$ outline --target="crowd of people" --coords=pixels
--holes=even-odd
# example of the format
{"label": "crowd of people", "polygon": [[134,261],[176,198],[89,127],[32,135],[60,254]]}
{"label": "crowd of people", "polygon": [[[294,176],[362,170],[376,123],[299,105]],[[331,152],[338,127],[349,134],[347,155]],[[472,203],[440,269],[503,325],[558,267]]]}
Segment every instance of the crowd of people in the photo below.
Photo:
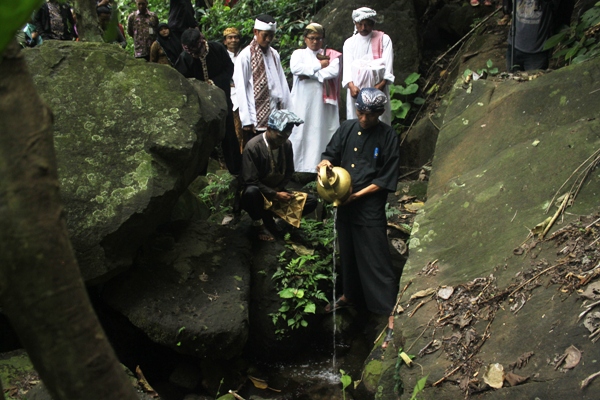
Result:
{"label": "crowd of people", "polygon": [[[389,316],[388,330],[384,342],[384,348],[392,338],[393,312],[398,286],[387,243],[385,207],[388,192],[395,191],[399,164],[399,145],[397,135],[391,125],[389,86],[394,81],[392,43],[388,35],[374,29],[377,12],[364,6],[352,12],[355,34],[344,42],[343,53],[324,48],[325,30],[319,23],[309,23],[304,30],[305,47],[294,52],[290,61],[293,83],[290,91],[278,51],[271,46],[277,30],[277,22],[271,15],[258,15],[254,22],[252,41],[241,50],[241,32],[233,26],[224,30],[222,41],[208,41],[198,27],[191,0],[170,0],[169,21],[160,23],[155,13],[148,9],[148,0],[136,0],[136,10],[128,16],[126,33],[133,39],[134,57],[148,61],[171,66],[187,78],[194,78],[223,89],[227,100],[228,114],[222,148],[226,166],[239,184],[238,206],[250,215],[254,236],[261,241],[274,241],[282,220],[298,228],[302,216],[313,211],[318,204],[315,196],[285,188],[295,172],[315,173],[318,167],[342,166],[352,177],[352,195],[339,206],[338,223],[344,294],[329,305],[327,311],[350,305],[364,298],[367,308],[372,312]],[[72,11],[67,5],[48,0],[36,14],[28,32],[30,40],[75,40],[78,36]],[[111,20],[111,0],[98,0],[99,27],[107,31]],[[347,120],[340,124],[339,115],[340,90],[347,89]],[[113,40],[124,44],[124,31]]]}

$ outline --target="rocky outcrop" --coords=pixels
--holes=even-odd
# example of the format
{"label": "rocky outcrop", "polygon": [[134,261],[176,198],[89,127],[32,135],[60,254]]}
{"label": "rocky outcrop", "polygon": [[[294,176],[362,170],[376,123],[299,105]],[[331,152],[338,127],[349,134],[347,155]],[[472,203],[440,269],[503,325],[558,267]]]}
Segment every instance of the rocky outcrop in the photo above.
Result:
{"label": "rocky outcrop", "polygon": [[71,240],[84,278],[90,283],[103,280],[130,265],[136,250],[156,227],[169,218],[172,207],[181,193],[207,163],[210,152],[222,136],[226,105],[223,91],[200,82],[191,84],[173,68],[139,61],[127,55],[120,47],[108,44],[48,41],[42,46],[27,50],[25,54],[39,93],[54,113],[54,137],[62,197]]}
{"label": "rocky outcrop", "polygon": [[131,323],[143,331],[154,342],[165,346],[179,353],[207,359],[226,360],[239,355],[246,344],[249,328],[250,271],[248,267],[250,249],[248,240],[237,231],[203,222],[192,222],[179,228],[158,234],[143,248],[142,253],[130,270],[105,284],[102,296],[105,302],[128,318]]}
{"label": "rocky outcrop", "polygon": [[[482,378],[488,365],[499,362],[505,370],[530,379],[526,384],[485,393],[487,398],[539,398],[568,399],[574,397],[592,399],[596,395],[593,387],[583,392],[578,386],[597,369],[588,362],[564,372],[554,362],[571,344],[582,351],[587,362],[596,351],[581,320],[577,321],[581,301],[571,289],[583,281],[577,279],[568,285],[556,285],[568,271],[547,276],[548,272],[570,260],[583,267],[596,257],[592,247],[588,256],[579,259],[571,247],[551,243],[526,242],[531,229],[551,216],[557,210],[552,201],[554,195],[577,168],[600,148],[600,124],[596,118],[600,98],[596,90],[600,81],[600,60],[596,60],[537,75],[523,81],[511,79],[478,80],[467,91],[459,78],[447,98],[447,106],[436,147],[426,205],[416,218],[409,244],[410,254],[401,282],[401,288],[410,283],[400,304],[405,311],[396,319],[395,344],[383,353],[377,348],[365,363],[363,393],[373,394],[382,388],[382,399],[399,398],[393,389],[398,382],[394,372],[398,370],[406,394],[410,394],[418,379],[428,374],[428,385],[438,382],[436,388],[425,388],[424,398],[456,399],[468,392],[490,390]],[[598,211],[599,175],[595,171],[588,176],[564,218],[559,218],[548,235]],[[423,367],[410,369],[395,363],[399,347],[413,356],[423,350],[416,360]],[[439,287],[453,287],[455,292],[445,299],[437,294]],[[459,303],[462,295],[466,303],[465,309]],[[569,183],[559,194],[571,188]]]}

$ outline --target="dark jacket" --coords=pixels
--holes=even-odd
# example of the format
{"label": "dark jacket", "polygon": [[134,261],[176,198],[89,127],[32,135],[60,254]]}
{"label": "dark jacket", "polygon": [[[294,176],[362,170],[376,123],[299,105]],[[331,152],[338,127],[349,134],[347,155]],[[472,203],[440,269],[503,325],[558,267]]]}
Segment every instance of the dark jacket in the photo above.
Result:
{"label": "dark jacket", "polygon": [[36,27],[36,30],[44,40],[50,39],[61,40],[71,40],[78,37],[74,29],[75,23],[69,4],[58,4],[60,8],[60,13],[64,26],[64,31],[61,37],[57,37],[51,30],[50,14],[47,3],[44,3],[37,12],[34,18],[34,23]]}

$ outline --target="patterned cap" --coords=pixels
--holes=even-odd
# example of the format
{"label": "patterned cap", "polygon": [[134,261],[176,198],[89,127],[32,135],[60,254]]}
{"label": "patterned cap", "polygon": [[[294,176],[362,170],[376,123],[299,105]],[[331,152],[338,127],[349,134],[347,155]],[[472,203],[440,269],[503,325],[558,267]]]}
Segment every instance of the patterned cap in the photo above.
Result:
{"label": "patterned cap", "polygon": [[291,129],[295,126],[302,124],[304,121],[291,111],[283,109],[285,110],[276,110],[271,113],[268,119],[268,128],[278,131],[282,133],[290,133]]}
{"label": "patterned cap", "polygon": [[373,88],[364,88],[359,91],[355,104],[358,111],[365,112],[374,112],[383,111],[386,103],[388,102],[387,96],[381,91],[377,89]]}
{"label": "patterned cap", "polygon": [[352,18],[355,23],[357,23],[362,21],[366,19],[370,19],[374,21],[375,18],[377,14],[376,11],[370,8],[366,7],[362,7],[357,9],[352,12]]}
{"label": "patterned cap", "polygon": [[235,35],[240,36],[240,33],[238,29],[234,27],[229,27],[225,29],[223,33],[223,37],[227,37],[229,35]]}

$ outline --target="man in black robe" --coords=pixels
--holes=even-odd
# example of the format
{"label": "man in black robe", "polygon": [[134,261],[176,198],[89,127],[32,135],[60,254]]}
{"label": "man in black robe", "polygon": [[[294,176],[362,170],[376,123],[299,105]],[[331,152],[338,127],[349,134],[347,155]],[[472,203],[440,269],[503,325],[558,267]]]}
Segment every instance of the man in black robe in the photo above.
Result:
{"label": "man in black robe", "polygon": [[239,150],[239,143],[235,131],[231,98],[230,93],[234,66],[223,44],[215,41],[206,41],[202,33],[195,29],[188,29],[182,34],[181,43],[184,50],[180,55],[175,65],[176,69],[187,78],[195,78],[215,85],[224,91],[228,109],[228,114],[226,120],[225,136],[222,142],[223,156],[229,172],[234,176],[239,176],[241,172],[241,161],[242,157]]}
{"label": "man in black robe", "polygon": [[374,313],[388,316],[388,327],[382,347],[386,347],[392,339],[394,319],[393,313],[398,291],[398,278],[393,267],[387,239],[385,207],[388,193],[396,190],[399,164],[399,145],[398,136],[392,127],[378,120],[384,111],[387,97],[382,91],[372,88],[365,88],[359,92],[356,103],[358,119],[354,119],[343,122],[330,141],[317,168],[339,166],[347,170],[352,178],[352,193],[346,201],[338,207],[337,226],[342,269],[343,295],[327,307],[328,311],[350,305],[363,295],[368,309]]}
{"label": "man in black robe", "polygon": [[[288,139],[294,126],[304,122],[289,110],[274,110],[269,117],[266,131],[254,137],[248,142],[243,151],[243,165],[242,172],[244,188],[242,196],[242,207],[250,216],[253,221],[253,228],[259,240],[266,241],[273,241],[274,237],[270,230],[276,229],[272,211],[265,209],[265,205],[270,207],[272,203],[288,204],[297,202],[297,196],[285,188],[294,173],[293,153],[292,144]],[[302,216],[312,212],[318,206],[315,196],[305,194],[306,199],[302,209]]]}
{"label": "man in black robe", "polygon": [[198,23],[195,16],[195,11],[191,2],[191,0],[170,0],[170,4],[168,22],[170,33],[173,34],[179,42],[183,33],[183,32],[189,28],[193,29],[198,27]]}

